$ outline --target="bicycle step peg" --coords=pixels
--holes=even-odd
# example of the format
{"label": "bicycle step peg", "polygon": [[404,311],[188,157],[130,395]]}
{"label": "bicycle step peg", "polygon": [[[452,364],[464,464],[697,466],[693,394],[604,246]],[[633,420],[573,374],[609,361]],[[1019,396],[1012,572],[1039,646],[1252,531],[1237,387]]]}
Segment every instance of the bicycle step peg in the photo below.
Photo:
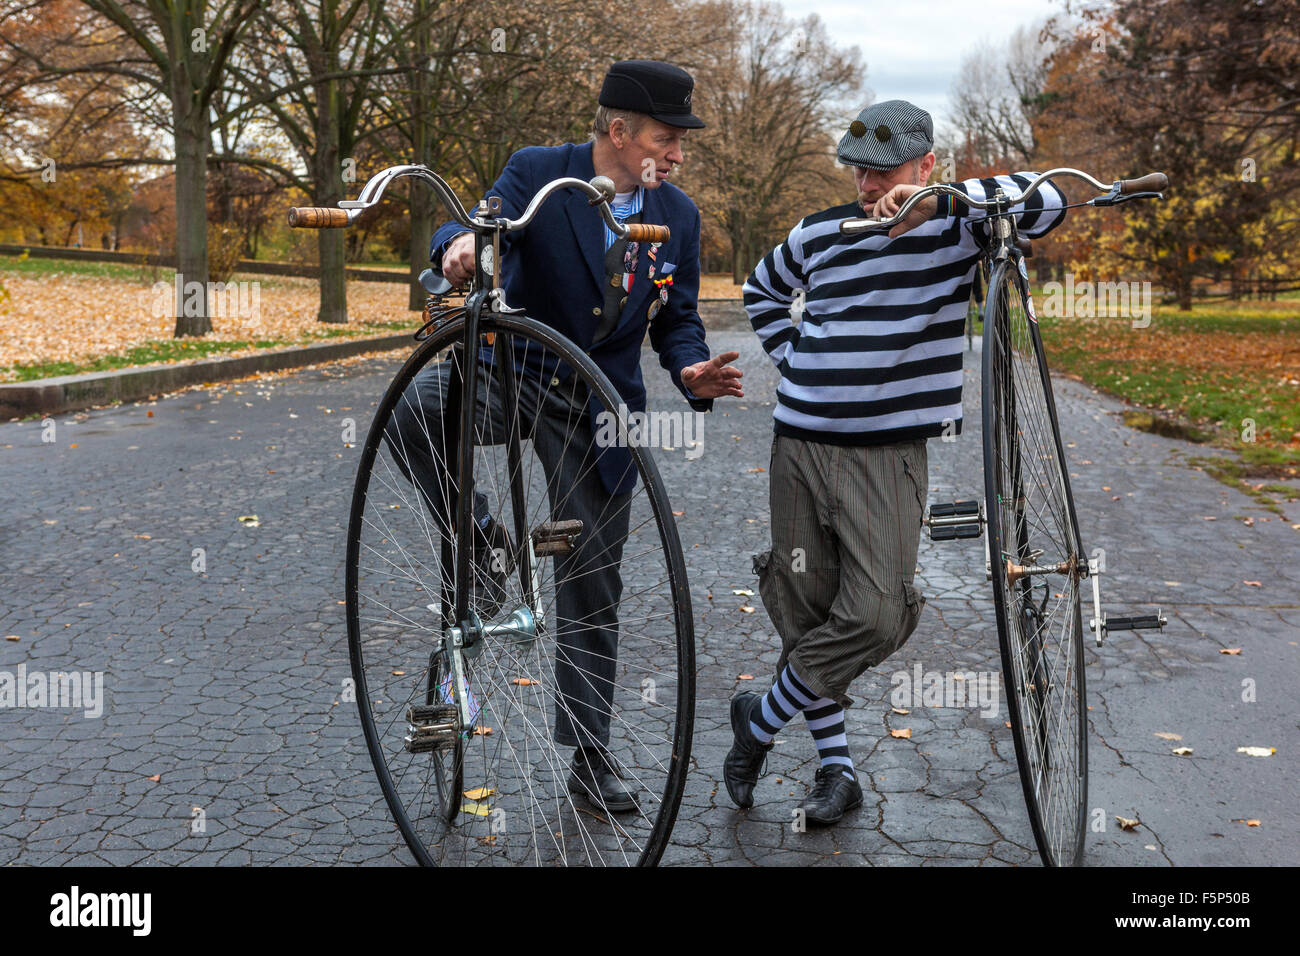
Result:
{"label": "bicycle step peg", "polygon": [[403,740],[406,751],[413,753],[431,752],[439,749],[454,746],[458,735],[457,707],[448,703],[437,705],[410,705],[407,710],[408,734]]}
{"label": "bicycle step peg", "polygon": [[577,518],[559,521],[549,521],[539,524],[532,532],[534,554],[539,557],[569,553],[573,550],[574,542],[583,529],[583,522]]}
{"label": "bicycle step peg", "polygon": [[930,506],[923,522],[926,526],[931,540],[944,541],[962,538],[979,538],[983,533],[983,526],[985,519],[980,503],[976,501],[957,501],[948,503],[936,503]]}

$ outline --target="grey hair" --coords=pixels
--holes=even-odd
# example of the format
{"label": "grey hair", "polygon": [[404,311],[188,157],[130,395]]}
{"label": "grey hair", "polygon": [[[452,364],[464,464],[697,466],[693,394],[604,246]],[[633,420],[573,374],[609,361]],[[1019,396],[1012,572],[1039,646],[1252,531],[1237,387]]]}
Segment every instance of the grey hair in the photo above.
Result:
{"label": "grey hair", "polygon": [[643,113],[632,111],[612,108],[601,105],[597,108],[592,125],[592,140],[602,135],[608,135],[613,122],[617,119],[623,119],[631,136],[636,136],[649,117]]}

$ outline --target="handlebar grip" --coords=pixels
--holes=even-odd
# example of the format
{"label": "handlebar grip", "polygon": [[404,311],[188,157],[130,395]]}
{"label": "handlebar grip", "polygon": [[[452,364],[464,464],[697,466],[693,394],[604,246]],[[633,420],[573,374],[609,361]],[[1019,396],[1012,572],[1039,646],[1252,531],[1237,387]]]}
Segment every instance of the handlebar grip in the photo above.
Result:
{"label": "handlebar grip", "polygon": [[667,242],[670,237],[670,230],[668,226],[640,223],[630,223],[626,225],[627,231],[626,238],[630,241],[645,241],[655,243]]}
{"label": "handlebar grip", "polygon": [[1125,195],[1138,192],[1160,192],[1166,189],[1169,183],[1167,175],[1161,172],[1154,172],[1135,179],[1119,181],[1119,192]]}
{"label": "handlebar grip", "polygon": [[344,227],[349,224],[348,212],[343,209],[327,207],[291,207],[288,211],[288,225],[293,228],[329,228]]}

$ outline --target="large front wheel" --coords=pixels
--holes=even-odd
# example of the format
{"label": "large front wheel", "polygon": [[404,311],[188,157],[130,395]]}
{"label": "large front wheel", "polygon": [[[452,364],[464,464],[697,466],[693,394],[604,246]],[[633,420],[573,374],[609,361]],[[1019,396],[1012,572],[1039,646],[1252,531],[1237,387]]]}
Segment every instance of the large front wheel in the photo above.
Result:
{"label": "large front wheel", "polygon": [[[527,318],[485,314],[480,322],[473,436],[467,443],[460,434],[461,384],[467,369],[462,318],[439,328],[407,361],[383,398],[362,448],[347,541],[347,612],[350,655],[363,729],[382,791],[410,849],[422,865],[654,865],[663,853],[678,809],[689,759],[694,702],[694,646],[689,593],[673,515],[653,460],[628,429],[627,412],[610,382],[588,357],[551,329]],[[578,747],[609,762],[636,806],[609,805],[572,770]],[[473,495],[459,495],[456,461],[467,450],[472,456]],[[457,522],[460,507],[472,508],[472,522]],[[472,527],[471,541],[461,541],[456,527]]]}
{"label": "large front wheel", "polygon": [[982,364],[982,414],[989,556],[1006,691],[1022,786],[1040,856],[1046,865],[1077,865],[1082,857],[1087,797],[1087,732],[1080,587],[1089,569],[1082,548],[1047,365],[1026,282],[1014,262],[1003,262],[993,270],[985,313]]}

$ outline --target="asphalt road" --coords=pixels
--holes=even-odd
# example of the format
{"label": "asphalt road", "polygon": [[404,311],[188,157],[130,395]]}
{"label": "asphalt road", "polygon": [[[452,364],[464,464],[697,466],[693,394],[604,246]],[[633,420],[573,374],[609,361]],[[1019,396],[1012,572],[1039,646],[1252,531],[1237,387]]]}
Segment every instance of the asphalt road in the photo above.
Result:
{"label": "asphalt road", "polygon": [[[357,451],[340,440],[345,417],[363,432],[398,358],[391,355],[58,418],[52,430],[35,421],[0,425],[0,634],[0,673],[103,672],[102,714],[61,707],[0,708],[0,864],[410,864],[372,773],[354,707],[338,700],[349,670],[342,604],[344,528]],[[1296,696],[1300,670],[1300,512],[1282,520],[1183,462],[1203,449],[1125,428],[1118,404],[1075,382],[1061,381],[1058,400],[1085,541],[1106,551],[1108,610],[1163,608],[1171,621],[1165,632],[1116,633],[1104,648],[1087,647],[1091,767],[1088,865],[1300,864]],[[767,472],[774,372],[749,332],[713,332],[712,346],[741,350],[747,395],[707,417],[702,455],[664,454],[659,463],[679,520],[698,620],[699,689],[693,770],[666,864],[1037,865],[1002,699],[993,715],[970,707],[911,706],[906,716],[891,712],[892,678],[898,672],[1001,672],[980,542],[922,543],[917,581],[929,600],[917,631],[898,654],[854,685],[848,738],[867,793],[865,805],[829,831],[797,833],[790,820],[817,767],[812,741],[798,722],[782,733],[751,812],[733,810],[719,781],[728,744],[727,700],[739,687],[767,687],[779,643],[764,612],[741,614],[735,589],[757,589],[749,555],[768,547]],[[957,442],[930,442],[931,501],[980,496],[977,352],[967,356],[966,431]],[[645,371],[653,408],[685,408],[649,352]],[[1238,752],[1243,747],[1277,748],[1266,758]],[[1122,831],[1116,817],[1141,821]]]}

